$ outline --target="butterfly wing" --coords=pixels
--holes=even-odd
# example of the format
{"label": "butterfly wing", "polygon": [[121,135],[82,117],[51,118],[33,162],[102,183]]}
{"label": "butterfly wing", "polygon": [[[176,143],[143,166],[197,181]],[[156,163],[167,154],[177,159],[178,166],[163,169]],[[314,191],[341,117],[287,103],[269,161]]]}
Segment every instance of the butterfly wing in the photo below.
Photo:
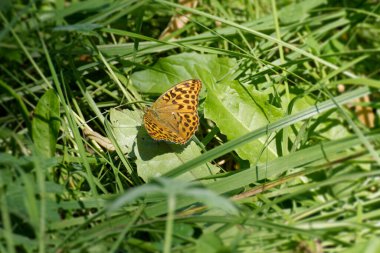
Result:
{"label": "butterfly wing", "polygon": [[[144,124],[146,129],[148,133],[153,139],[158,140],[163,140],[175,143],[184,144],[188,141],[182,137],[178,130],[178,123],[175,122],[175,120],[163,121],[164,119],[157,116],[157,113],[150,108],[148,108],[144,116]],[[165,116],[160,116],[163,117]]]}
{"label": "butterfly wing", "polygon": [[197,112],[199,92],[200,92],[202,86],[200,80],[191,79],[193,80],[184,81],[176,85],[160,96],[152,106],[153,107],[147,109],[144,118],[144,124],[147,131],[153,139],[170,141],[176,143],[185,144],[197,130],[199,123],[199,118]]}

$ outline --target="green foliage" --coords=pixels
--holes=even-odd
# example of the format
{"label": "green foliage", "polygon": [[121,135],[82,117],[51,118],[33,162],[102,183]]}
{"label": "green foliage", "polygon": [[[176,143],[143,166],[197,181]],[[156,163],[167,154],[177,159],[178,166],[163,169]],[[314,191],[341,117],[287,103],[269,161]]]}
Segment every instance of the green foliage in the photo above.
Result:
{"label": "green foliage", "polygon": [[[230,82],[223,82],[215,84],[206,84],[208,92],[204,107],[205,111],[205,117],[213,121],[217,125],[221,132],[227,136],[227,139],[235,139],[244,134],[250,133],[254,130],[265,126],[269,123],[281,119],[282,114],[281,110],[268,103],[268,96],[260,92],[254,90],[252,86],[245,86],[235,81]],[[241,158],[248,160],[253,164],[259,161],[267,161],[275,159],[277,155],[276,149],[274,143],[269,141],[270,136],[264,136],[258,139],[236,149],[236,151]],[[268,151],[263,154],[262,153],[265,148]]]}
{"label": "green foliage", "polygon": [[48,90],[41,98],[38,103],[36,107],[33,119],[32,132],[34,143],[38,153],[42,155],[47,157],[51,157],[55,155],[56,148],[56,144],[60,125],[59,102],[57,97],[53,90]]}
{"label": "green foliage", "polygon": [[[327,1],[323,0],[281,1],[193,1],[194,6],[177,4],[178,1],[155,0],[21,1],[0,1],[0,252],[377,252],[379,241],[379,139],[379,31],[380,5],[375,1]],[[194,137],[185,146],[153,140],[145,131],[142,120],[144,108],[173,85],[187,79],[200,79],[203,85],[199,105],[200,126]]]}

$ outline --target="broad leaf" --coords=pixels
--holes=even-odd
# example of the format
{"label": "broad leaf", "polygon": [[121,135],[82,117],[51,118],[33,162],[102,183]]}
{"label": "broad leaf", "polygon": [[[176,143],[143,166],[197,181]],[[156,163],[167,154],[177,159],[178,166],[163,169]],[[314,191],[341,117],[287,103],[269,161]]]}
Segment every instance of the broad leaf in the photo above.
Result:
{"label": "broad leaf", "polygon": [[[213,120],[220,129],[221,133],[225,134],[229,140],[234,139],[277,120],[281,118],[283,114],[281,110],[269,104],[267,95],[255,90],[253,86],[244,86],[235,81],[229,83],[225,82],[220,82],[215,84],[207,83],[207,97],[204,106],[204,110],[205,118]],[[272,160],[277,157],[277,153],[274,142],[270,142],[269,137],[263,137],[239,148],[235,150],[241,158],[248,160],[252,163],[259,161],[267,161]]]}
{"label": "broad leaf", "polygon": [[203,81],[209,77],[204,75],[206,74],[212,76],[216,80],[224,78],[236,64],[235,60],[226,58],[219,58],[214,55],[203,55],[195,53],[185,53],[160,59],[152,68],[134,73],[131,78],[135,87],[142,93],[151,93],[159,95],[178,83],[188,79],[200,79]]}

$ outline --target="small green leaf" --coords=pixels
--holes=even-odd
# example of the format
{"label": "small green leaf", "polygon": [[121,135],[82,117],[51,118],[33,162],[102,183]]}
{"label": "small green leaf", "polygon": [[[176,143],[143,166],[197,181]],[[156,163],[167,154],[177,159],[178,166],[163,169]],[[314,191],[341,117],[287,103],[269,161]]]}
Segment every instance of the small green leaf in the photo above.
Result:
{"label": "small green leaf", "polygon": [[130,154],[133,150],[133,145],[136,139],[137,134],[141,126],[142,118],[140,114],[136,111],[126,110],[121,111],[114,109],[110,109],[110,119],[115,137],[115,138],[120,146],[121,150],[126,154]]}
{"label": "small green leaf", "polygon": [[56,145],[60,124],[59,101],[57,96],[53,90],[48,90],[41,98],[38,103],[36,107],[33,119],[32,125],[32,129],[33,139],[37,152],[47,157],[51,157],[55,155]]}
{"label": "small green leaf", "polygon": [[206,233],[208,234],[204,234],[197,240],[196,247],[196,252],[199,253],[207,252],[209,253],[213,253],[232,252],[226,248],[223,243],[223,242],[219,236],[214,233]]}
{"label": "small green leaf", "polygon": [[182,238],[191,238],[194,233],[194,230],[192,226],[188,224],[184,223],[176,223],[173,229],[173,234],[175,235],[173,238],[174,245],[175,244],[179,244],[184,242],[184,239]]}
{"label": "small green leaf", "polygon": [[303,1],[295,3],[295,2],[284,7],[280,9],[279,15],[280,21],[285,24],[294,23],[294,22],[298,22],[307,18],[310,14],[309,14],[311,10],[321,5],[326,4],[327,0],[309,0],[307,1]]}

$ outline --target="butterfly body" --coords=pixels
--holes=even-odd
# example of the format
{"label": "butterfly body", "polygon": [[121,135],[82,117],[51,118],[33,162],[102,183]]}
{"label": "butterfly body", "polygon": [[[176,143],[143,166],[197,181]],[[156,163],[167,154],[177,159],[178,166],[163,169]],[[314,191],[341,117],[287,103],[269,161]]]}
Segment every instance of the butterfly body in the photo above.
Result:
{"label": "butterfly body", "polygon": [[200,80],[192,79],[186,81],[180,82],[160,96],[152,106],[146,109],[144,116],[144,125],[149,135],[156,140],[163,140],[184,145],[192,136],[198,128],[199,122],[199,118],[197,112],[199,92],[200,92],[202,85]]}

